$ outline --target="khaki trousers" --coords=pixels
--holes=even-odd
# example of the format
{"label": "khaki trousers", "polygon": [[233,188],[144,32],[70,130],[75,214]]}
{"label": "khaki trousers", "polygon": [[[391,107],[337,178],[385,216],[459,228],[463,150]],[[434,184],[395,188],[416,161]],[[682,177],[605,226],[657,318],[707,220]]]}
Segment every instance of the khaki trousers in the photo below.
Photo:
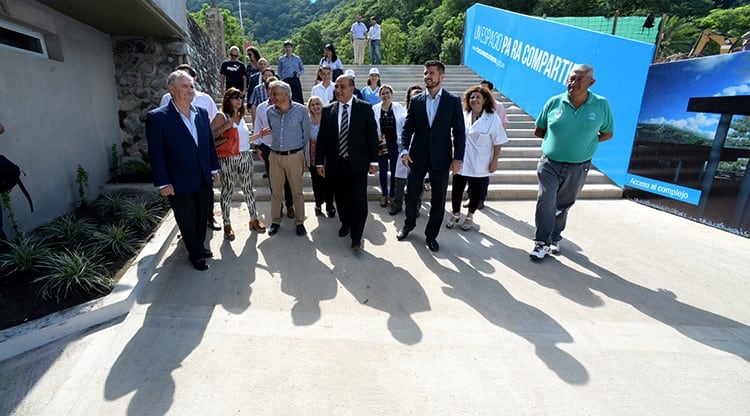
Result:
{"label": "khaki trousers", "polygon": [[269,156],[270,167],[269,172],[269,178],[271,185],[272,192],[271,203],[271,211],[272,223],[277,224],[281,224],[281,212],[285,180],[287,180],[291,190],[295,214],[295,225],[303,224],[305,218],[304,209],[303,182],[303,175],[306,168],[306,163],[304,155],[304,150],[288,155],[282,155],[272,151]]}

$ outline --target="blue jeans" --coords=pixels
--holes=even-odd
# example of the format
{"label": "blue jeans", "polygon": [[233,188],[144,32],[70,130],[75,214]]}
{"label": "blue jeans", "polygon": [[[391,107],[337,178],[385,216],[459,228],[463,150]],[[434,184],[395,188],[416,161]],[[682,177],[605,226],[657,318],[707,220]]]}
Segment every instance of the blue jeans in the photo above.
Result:
{"label": "blue jeans", "polygon": [[380,40],[370,40],[370,45],[371,65],[382,65],[382,59],[380,45]]}
{"label": "blue jeans", "polygon": [[573,163],[556,162],[543,155],[538,163],[537,172],[539,187],[535,217],[536,231],[534,241],[548,243],[561,241],[561,232],[565,229],[568,211],[572,207],[584,184],[590,167],[591,162]]}

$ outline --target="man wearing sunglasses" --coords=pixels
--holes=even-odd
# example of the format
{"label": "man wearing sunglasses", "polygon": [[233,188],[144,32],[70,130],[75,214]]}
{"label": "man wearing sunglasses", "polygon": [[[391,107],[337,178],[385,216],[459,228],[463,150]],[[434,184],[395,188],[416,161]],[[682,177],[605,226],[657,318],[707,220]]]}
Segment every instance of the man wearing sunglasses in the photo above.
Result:
{"label": "man wearing sunglasses", "polygon": [[237,46],[232,46],[229,51],[230,59],[223,62],[220,71],[220,77],[221,95],[223,96],[227,89],[233,87],[241,91],[244,98],[247,87],[247,77],[245,65],[240,61],[238,59],[240,51]]}

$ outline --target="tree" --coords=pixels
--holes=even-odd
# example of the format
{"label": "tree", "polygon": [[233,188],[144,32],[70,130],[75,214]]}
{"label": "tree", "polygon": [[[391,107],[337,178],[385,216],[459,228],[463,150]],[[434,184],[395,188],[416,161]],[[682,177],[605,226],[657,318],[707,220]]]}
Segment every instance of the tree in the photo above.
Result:
{"label": "tree", "polygon": [[[238,46],[244,52],[244,46],[245,38],[242,36],[238,18],[232,16],[230,10],[219,8],[224,22],[225,48],[227,50],[232,46]],[[193,19],[205,30],[206,28],[206,11],[209,7],[209,4],[204,4],[199,11],[190,14]],[[241,60],[244,60],[244,53],[240,53]]]}
{"label": "tree", "polygon": [[409,64],[409,59],[407,52],[407,38],[406,34],[401,28],[401,22],[396,18],[386,18],[381,24],[382,37],[381,42],[381,46],[382,60],[384,64],[390,64],[394,65],[401,64]]}
{"label": "tree", "polygon": [[321,26],[317,22],[304,27],[292,37],[295,44],[295,53],[302,59],[303,63],[309,64],[318,63],[322,54],[322,50],[325,43],[322,38],[321,31]]}
{"label": "tree", "polygon": [[734,36],[740,36],[750,29],[750,4],[732,9],[717,9],[711,10],[709,14],[704,18],[698,19],[697,24],[700,29],[710,29],[716,32],[730,34]]}

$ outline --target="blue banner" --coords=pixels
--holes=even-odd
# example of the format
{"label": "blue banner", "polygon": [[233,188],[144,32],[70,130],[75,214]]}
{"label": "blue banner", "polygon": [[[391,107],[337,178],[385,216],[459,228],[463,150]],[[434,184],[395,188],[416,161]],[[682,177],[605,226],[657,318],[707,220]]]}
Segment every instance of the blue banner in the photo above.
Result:
{"label": "blue banner", "polygon": [[595,69],[596,84],[590,90],[606,97],[611,104],[615,120],[614,139],[601,144],[593,160],[595,166],[620,187],[624,187],[645,83],[654,50],[653,45],[599,33],[487,6],[476,4],[467,10],[464,45],[464,63],[481,76],[493,82],[497,89],[535,118],[548,98],[566,91],[566,81],[571,68],[578,63],[591,64]]}
{"label": "blue banner", "polygon": [[679,201],[688,203],[692,205],[698,205],[702,191],[674,184],[632,174],[628,174],[625,185],[637,189],[643,190],[654,194],[661,195]]}

